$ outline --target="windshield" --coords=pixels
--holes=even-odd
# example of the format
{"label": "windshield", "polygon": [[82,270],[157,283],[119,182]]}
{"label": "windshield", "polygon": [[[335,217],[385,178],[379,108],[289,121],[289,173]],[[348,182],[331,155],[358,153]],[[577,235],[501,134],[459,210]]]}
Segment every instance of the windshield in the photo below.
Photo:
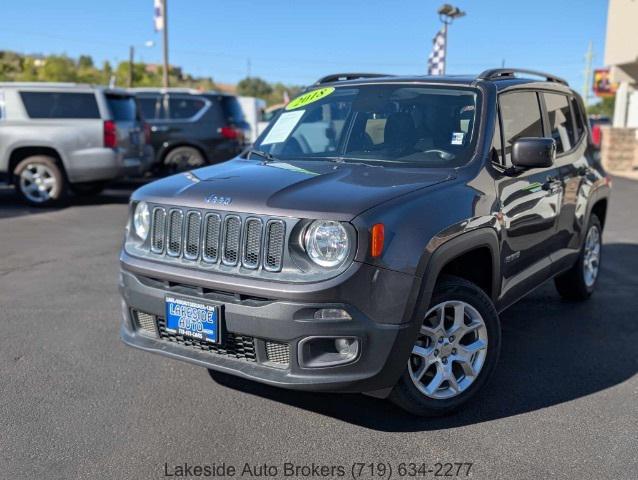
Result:
{"label": "windshield", "polygon": [[384,164],[405,164],[429,167],[456,167],[466,164],[472,156],[475,142],[474,127],[477,105],[477,91],[473,89],[404,85],[367,85],[355,87],[327,87],[311,91],[295,99],[274,119],[256,142],[254,149],[281,160],[296,160],[329,159]]}

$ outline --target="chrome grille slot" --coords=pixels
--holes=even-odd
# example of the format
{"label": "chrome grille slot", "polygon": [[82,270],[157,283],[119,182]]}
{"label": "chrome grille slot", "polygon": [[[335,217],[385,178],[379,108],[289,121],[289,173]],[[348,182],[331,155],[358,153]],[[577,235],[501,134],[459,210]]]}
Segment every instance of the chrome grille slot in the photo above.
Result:
{"label": "chrome grille slot", "polygon": [[219,258],[219,249],[221,225],[221,217],[217,214],[207,214],[205,218],[205,225],[203,259],[207,262],[217,262]]}
{"label": "chrome grille slot", "polygon": [[162,253],[164,249],[165,237],[165,229],[166,211],[162,208],[157,208],[153,209],[152,222],[153,223],[151,233],[151,251],[154,253]]}
{"label": "chrome grille slot", "polygon": [[223,231],[224,239],[223,245],[222,260],[224,264],[232,266],[237,265],[239,259],[241,234],[241,219],[235,215],[227,215],[224,220],[224,227]]}
{"label": "chrome grille slot", "polygon": [[283,253],[285,238],[285,224],[279,220],[270,220],[266,226],[266,238],[263,265],[266,270],[275,272],[281,270],[283,261]]}
{"label": "chrome grille slot", "polygon": [[183,220],[184,216],[181,210],[173,209],[168,212],[168,230],[167,253],[172,256],[179,256],[181,252],[183,231]]}
{"label": "chrome grille slot", "polygon": [[257,218],[250,218],[245,222],[242,260],[242,264],[248,268],[255,269],[259,266],[260,254],[262,239],[262,221]]}
{"label": "chrome grille slot", "polygon": [[193,260],[197,259],[199,255],[201,230],[201,215],[199,212],[191,211],[186,214],[186,237],[184,249],[184,257]]}

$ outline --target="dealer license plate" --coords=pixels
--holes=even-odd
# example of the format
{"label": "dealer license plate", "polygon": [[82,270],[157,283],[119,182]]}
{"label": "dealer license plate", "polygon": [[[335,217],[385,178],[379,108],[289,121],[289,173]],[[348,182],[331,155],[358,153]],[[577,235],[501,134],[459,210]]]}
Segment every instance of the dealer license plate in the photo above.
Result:
{"label": "dealer license plate", "polygon": [[166,322],[166,329],[177,334],[213,343],[219,343],[221,338],[220,331],[220,309],[219,305],[213,305],[202,303],[196,300],[181,298],[170,296],[165,296]]}

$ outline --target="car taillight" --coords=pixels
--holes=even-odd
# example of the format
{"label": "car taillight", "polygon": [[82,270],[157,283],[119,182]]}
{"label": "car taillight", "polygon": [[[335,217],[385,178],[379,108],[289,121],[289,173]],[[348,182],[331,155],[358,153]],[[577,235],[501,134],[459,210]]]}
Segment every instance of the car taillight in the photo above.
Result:
{"label": "car taillight", "polygon": [[109,148],[117,148],[117,136],[116,127],[114,121],[110,120],[106,120],[104,123],[104,147]]}
{"label": "car taillight", "polygon": [[144,133],[144,139],[146,145],[151,144],[151,128],[149,124],[148,123],[144,123],[143,125]]}
{"label": "car taillight", "polygon": [[219,132],[223,138],[232,140],[236,139],[240,136],[241,132],[237,129],[233,127],[228,126],[224,126],[219,129]]}
{"label": "car taillight", "polygon": [[592,129],[592,140],[594,145],[600,147],[601,145],[601,135],[602,131],[601,130],[600,125],[594,125]]}

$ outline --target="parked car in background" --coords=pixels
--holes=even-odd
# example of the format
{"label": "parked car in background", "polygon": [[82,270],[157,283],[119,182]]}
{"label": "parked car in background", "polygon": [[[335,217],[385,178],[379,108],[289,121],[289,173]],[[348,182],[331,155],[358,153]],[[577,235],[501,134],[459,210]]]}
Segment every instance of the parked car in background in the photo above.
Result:
{"label": "parked car in background", "polygon": [[242,109],[246,121],[250,127],[250,134],[247,140],[251,143],[255,142],[258,136],[261,132],[259,126],[266,108],[266,101],[261,98],[241,96],[242,97],[237,97]]}
{"label": "parked car in background", "polygon": [[68,83],[0,83],[0,176],[14,184],[21,197],[32,205],[49,206],[64,198],[68,187],[77,194],[98,194],[108,181],[124,176],[144,173],[149,168],[153,156],[134,97],[123,90]]}
{"label": "parked car in background", "polygon": [[214,92],[200,92],[195,90],[173,88],[171,89],[132,89],[136,96],[144,118],[150,124],[151,134],[151,142],[154,148],[157,164],[171,171],[181,171],[219,162],[232,158],[246,146],[250,128],[245,120],[240,104],[235,96]]}
{"label": "parked car in background", "polygon": [[601,148],[602,136],[602,131],[601,127],[609,126],[613,125],[609,117],[602,115],[590,115],[589,118],[592,134],[592,142],[597,148]]}

